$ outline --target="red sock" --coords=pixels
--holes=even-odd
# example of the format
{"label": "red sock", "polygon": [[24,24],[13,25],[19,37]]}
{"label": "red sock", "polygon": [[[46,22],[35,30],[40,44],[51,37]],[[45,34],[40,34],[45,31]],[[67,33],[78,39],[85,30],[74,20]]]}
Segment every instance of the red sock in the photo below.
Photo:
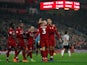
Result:
{"label": "red sock", "polygon": [[29,52],[29,55],[31,59],[32,57],[32,52]]}
{"label": "red sock", "polygon": [[26,60],[25,53],[25,51],[22,51],[23,59]]}
{"label": "red sock", "polygon": [[41,55],[43,58],[43,51],[41,51]]}
{"label": "red sock", "polygon": [[6,55],[7,55],[8,58],[9,56],[9,54],[10,50],[8,50]]}
{"label": "red sock", "polygon": [[48,50],[46,50],[46,58],[48,55]]}
{"label": "red sock", "polygon": [[50,50],[50,56],[53,56],[54,52],[54,50]]}
{"label": "red sock", "polygon": [[15,57],[13,58],[16,58],[18,54],[17,55],[17,50],[15,50]]}
{"label": "red sock", "polygon": [[45,59],[46,55],[46,51],[47,50],[43,51],[43,56]]}
{"label": "red sock", "polygon": [[20,51],[16,52],[18,53],[14,52],[16,53],[16,57],[19,55]]}
{"label": "red sock", "polygon": [[52,50],[52,57],[54,53],[54,50]]}

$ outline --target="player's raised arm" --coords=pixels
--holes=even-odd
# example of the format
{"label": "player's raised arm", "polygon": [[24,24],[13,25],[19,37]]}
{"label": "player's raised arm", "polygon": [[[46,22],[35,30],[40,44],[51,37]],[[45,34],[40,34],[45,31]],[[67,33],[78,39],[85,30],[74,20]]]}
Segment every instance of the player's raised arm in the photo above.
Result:
{"label": "player's raised arm", "polygon": [[42,21],[42,18],[40,18],[38,22],[39,23],[43,22]]}
{"label": "player's raised arm", "polygon": [[56,26],[53,24],[53,26],[55,26],[55,33],[57,36],[60,42],[62,42],[60,34],[59,35],[58,30]]}
{"label": "player's raised arm", "polygon": [[38,26],[39,28],[42,22],[42,18],[40,18],[38,22]]}

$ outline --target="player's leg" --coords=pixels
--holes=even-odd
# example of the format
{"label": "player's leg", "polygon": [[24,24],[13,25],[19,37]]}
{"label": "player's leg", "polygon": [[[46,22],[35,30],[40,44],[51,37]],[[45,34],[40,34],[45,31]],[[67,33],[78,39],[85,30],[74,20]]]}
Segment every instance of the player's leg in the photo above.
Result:
{"label": "player's leg", "polygon": [[28,46],[29,51],[27,56],[31,56],[30,57],[31,62],[37,62],[32,58],[33,46],[34,43],[30,43],[29,48]]}
{"label": "player's leg", "polygon": [[52,46],[50,46],[50,61],[53,61],[54,49],[54,47]]}
{"label": "player's leg", "polygon": [[48,57],[48,53],[49,45],[48,43],[45,39],[45,41],[41,43],[41,49],[42,61],[44,62],[48,62],[47,55]]}
{"label": "player's leg", "polygon": [[70,46],[69,45],[67,46],[69,57],[71,56]]}
{"label": "player's leg", "polygon": [[40,39],[40,44],[41,50],[40,48],[41,51],[42,61],[45,62],[46,54],[46,50],[45,41],[41,40]]}
{"label": "player's leg", "polygon": [[48,57],[49,47],[49,43],[47,39],[45,43],[45,49],[46,47],[45,51],[46,55],[45,57],[46,63],[48,61]]}
{"label": "player's leg", "polygon": [[36,55],[38,55],[40,48],[40,41],[38,41],[36,45]]}
{"label": "player's leg", "polygon": [[21,51],[22,50],[20,45],[16,46],[18,47],[14,47],[16,48],[15,51],[15,56],[13,60],[15,62],[19,62],[18,56]]}
{"label": "player's leg", "polygon": [[42,48],[42,60],[43,62],[47,62],[47,58],[46,47],[44,45]]}
{"label": "player's leg", "polygon": [[17,58],[16,60],[17,56],[17,47],[16,43],[14,39],[12,39],[12,45],[11,45],[13,49],[14,47],[15,55],[13,61],[16,62],[17,62]]}
{"label": "player's leg", "polygon": [[50,57],[50,61],[53,61],[53,58],[55,46],[55,42],[52,40],[51,42],[50,40],[49,47]]}
{"label": "player's leg", "polygon": [[9,62],[9,54],[11,50],[11,46],[8,46],[7,52],[6,55],[6,61]]}
{"label": "player's leg", "polygon": [[36,55],[38,55],[38,43],[36,43]]}
{"label": "player's leg", "polygon": [[28,62],[26,58],[26,51],[25,53],[26,47],[24,46],[25,45],[21,46],[22,50],[23,61],[21,62]]}
{"label": "player's leg", "polygon": [[[22,49],[21,48],[21,40],[22,39],[18,38],[15,40],[17,41],[17,45],[15,45],[15,56],[13,60],[15,63],[15,61],[19,62],[18,56],[20,53]],[[15,41],[15,43],[16,43],[16,42]]]}
{"label": "player's leg", "polygon": [[15,55],[13,60],[14,62],[18,62],[18,57],[17,46],[15,45],[14,47]]}
{"label": "player's leg", "polygon": [[63,57],[65,50],[66,46],[63,46],[63,48],[61,52],[62,57]]}

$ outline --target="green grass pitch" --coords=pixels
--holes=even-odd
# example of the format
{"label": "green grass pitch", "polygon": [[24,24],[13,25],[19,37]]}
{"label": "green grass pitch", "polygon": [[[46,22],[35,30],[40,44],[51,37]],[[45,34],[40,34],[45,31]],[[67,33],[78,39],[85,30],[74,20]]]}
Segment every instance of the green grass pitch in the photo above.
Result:
{"label": "green grass pitch", "polygon": [[[10,62],[6,62],[6,55],[2,54],[4,55],[0,55],[0,60],[1,58],[0,65],[87,65],[87,53],[73,53],[71,57],[70,56],[69,58],[67,53],[63,56],[65,57],[61,57],[61,56],[62,55],[58,54],[54,56],[54,62],[46,62],[48,63],[41,62],[41,58],[40,53],[37,57],[34,53],[33,56],[33,58],[37,61],[35,62],[30,62],[30,61],[26,63],[21,62],[15,63],[11,60],[13,60],[13,55],[10,55],[9,60],[10,58]],[[19,54],[19,59],[22,60],[22,56],[20,55]],[[31,60],[29,58],[28,56],[28,60]]]}

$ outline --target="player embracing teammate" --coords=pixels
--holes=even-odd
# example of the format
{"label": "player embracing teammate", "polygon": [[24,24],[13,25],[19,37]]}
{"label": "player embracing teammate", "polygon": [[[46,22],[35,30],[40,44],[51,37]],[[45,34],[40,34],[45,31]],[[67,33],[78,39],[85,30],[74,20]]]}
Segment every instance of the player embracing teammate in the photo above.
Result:
{"label": "player embracing teammate", "polygon": [[53,61],[53,56],[56,44],[55,41],[55,33],[56,35],[59,40],[59,42],[62,42],[60,35],[58,32],[57,27],[56,28],[55,24],[53,24],[51,19],[47,19],[47,21],[49,29],[49,48],[50,60],[49,59],[50,62]]}
{"label": "player embracing teammate", "polygon": [[35,41],[35,37],[36,31],[34,27],[35,26],[30,26],[27,32],[26,33],[28,41],[27,46],[28,50],[27,54],[27,58],[29,55],[30,57],[31,62],[35,62],[36,61],[32,58],[32,54]]}
{"label": "player embracing teammate", "polygon": [[7,49],[6,58],[7,56],[6,61],[9,62],[9,55],[12,50],[12,47],[15,51],[15,57],[13,58],[16,58],[17,54],[17,46],[15,38],[15,31],[13,27],[11,25],[8,30],[8,34],[7,45]]}
{"label": "player embracing teammate", "polygon": [[22,50],[22,54],[23,58],[22,62],[28,62],[26,58],[26,46],[23,35],[24,35],[24,29],[23,31],[24,24],[22,23],[17,27],[16,32],[16,36],[17,46],[18,50],[16,58],[15,57],[14,62],[18,62],[17,57]]}
{"label": "player embracing teammate", "polygon": [[39,29],[40,39],[40,44],[41,50],[40,48],[41,52],[42,60],[43,62],[47,62],[49,60],[47,58],[48,54],[49,44],[47,43],[49,43],[48,39],[49,35],[49,26],[48,28],[46,20],[43,20],[40,25],[38,31]]}
{"label": "player embracing teammate", "polygon": [[[40,43],[39,41],[40,48],[42,60],[44,62],[53,61],[53,56],[56,44],[55,41],[55,33],[58,38],[60,42],[62,42],[61,37],[58,32],[57,27],[56,28],[55,24],[52,24],[52,20],[50,19],[44,20],[43,21],[41,17],[39,20],[39,22],[38,31],[35,30],[34,26],[31,26],[29,27],[27,32],[25,33],[23,29],[24,28],[24,24],[22,23],[17,27],[15,31],[13,31],[15,30],[11,28],[9,32],[8,40],[9,44],[8,42],[9,47],[8,45],[7,60],[8,60],[10,49],[9,51],[10,47],[16,48],[15,49],[15,53],[14,62],[18,62],[18,56],[21,50],[22,52],[23,58],[22,62],[28,62],[27,57],[30,56],[31,61],[34,62],[36,61],[32,58],[32,53],[35,41],[36,36],[38,36],[39,34],[40,38],[39,36],[40,40],[39,39]],[[27,38],[25,39],[27,39],[27,43],[25,43],[24,38],[25,40],[24,35],[25,34]],[[48,61],[48,53],[50,55],[50,59]],[[15,32],[15,35],[16,39],[15,39],[13,38],[14,34]],[[26,53],[26,49],[27,47],[27,51]],[[16,40],[16,43],[15,41]]]}
{"label": "player embracing teammate", "polygon": [[[13,27],[9,27],[9,29],[8,29],[8,39],[7,40],[8,42],[7,42],[7,47],[8,49],[7,49],[7,53],[6,54],[7,57],[6,60],[7,60],[7,63],[9,61],[9,53],[10,53],[10,51],[12,51],[12,48],[14,48],[15,51],[15,55],[13,60],[14,62],[19,62],[18,56],[20,52],[22,52],[23,59],[22,62],[28,62],[27,57],[30,56],[31,62],[35,62],[35,60],[34,59],[32,59],[32,51],[33,51],[33,47],[35,42],[34,42],[35,41],[35,33],[38,32],[35,30],[34,26],[31,26],[29,27],[27,32],[24,32],[24,23],[20,23],[19,26],[15,29]],[[25,43],[25,40],[24,39],[27,39],[27,42]],[[27,50],[26,50],[27,47]],[[27,51],[27,52],[26,51]]]}
{"label": "player embracing teammate", "polygon": [[52,25],[52,20],[51,19],[47,19],[47,22],[46,20],[42,20],[42,23],[41,21],[41,17],[39,21],[40,21],[39,29],[40,37],[40,44],[41,50],[40,48],[41,52],[42,60],[44,62],[48,62],[48,59],[47,57],[49,52],[50,52],[50,60],[49,61],[53,61],[53,57],[55,45],[55,39],[54,35],[56,34],[60,41],[61,42],[63,41],[60,39],[60,35],[58,34],[56,26],[53,24]]}

